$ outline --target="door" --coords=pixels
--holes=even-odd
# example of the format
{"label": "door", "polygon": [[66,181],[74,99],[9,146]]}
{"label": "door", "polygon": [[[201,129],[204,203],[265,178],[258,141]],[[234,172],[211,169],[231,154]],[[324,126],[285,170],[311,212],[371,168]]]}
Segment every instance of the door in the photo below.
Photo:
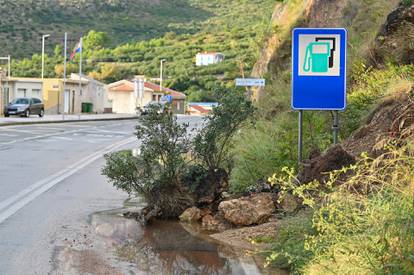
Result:
{"label": "door", "polygon": [[65,90],[64,97],[64,113],[69,113],[70,107],[70,92],[69,90]]}

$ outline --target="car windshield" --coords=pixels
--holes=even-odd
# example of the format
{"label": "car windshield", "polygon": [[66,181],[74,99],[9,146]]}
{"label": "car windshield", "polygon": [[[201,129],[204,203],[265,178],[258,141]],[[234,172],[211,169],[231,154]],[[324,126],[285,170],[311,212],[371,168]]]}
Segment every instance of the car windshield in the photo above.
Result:
{"label": "car windshield", "polygon": [[13,104],[27,104],[25,105],[29,104],[29,100],[25,98],[19,98],[14,100],[10,103]]}

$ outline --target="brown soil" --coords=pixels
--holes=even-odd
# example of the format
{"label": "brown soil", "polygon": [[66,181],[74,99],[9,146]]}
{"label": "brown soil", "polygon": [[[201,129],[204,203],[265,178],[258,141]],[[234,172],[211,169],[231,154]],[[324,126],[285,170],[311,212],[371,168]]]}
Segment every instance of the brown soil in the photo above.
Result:
{"label": "brown soil", "polygon": [[347,152],[356,157],[360,157],[361,153],[366,152],[372,156],[376,156],[382,152],[383,145],[388,141],[395,139],[406,138],[414,133],[414,102],[411,93],[401,93],[394,95],[387,99],[374,110],[369,117],[367,123],[353,134],[352,136],[343,143],[343,147]]}
{"label": "brown soil", "polygon": [[266,249],[266,246],[262,244],[253,244],[252,239],[259,237],[276,237],[276,230],[277,222],[273,221],[267,223],[255,226],[227,230],[223,232],[209,235],[214,239],[231,246],[237,249],[248,250],[253,251]]}

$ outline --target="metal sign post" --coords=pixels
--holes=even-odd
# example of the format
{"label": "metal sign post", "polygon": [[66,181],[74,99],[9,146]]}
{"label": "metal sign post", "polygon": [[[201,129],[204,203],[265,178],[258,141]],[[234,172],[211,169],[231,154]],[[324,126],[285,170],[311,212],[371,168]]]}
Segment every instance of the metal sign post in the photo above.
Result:
{"label": "metal sign post", "polygon": [[298,162],[301,163],[303,159],[303,110],[299,110],[299,120],[298,118],[299,123],[298,128],[299,129],[298,136]]}
{"label": "metal sign post", "polygon": [[303,132],[302,134],[303,112],[306,110],[313,110],[334,111],[333,140],[335,144],[338,143],[339,129],[339,111],[346,109],[346,67],[347,33],[346,29],[332,28],[333,29],[321,28],[298,28],[293,30],[292,61],[292,99],[291,101],[292,109],[299,111],[299,139],[298,158],[300,163],[303,158]]}
{"label": "metal sign post", "polygon": [[333,123],[333,142],[335,145],[338,144],[339,134],[340,127],[339,124],[339,113],[338,111],[334,111],[333,116],[334,116]]}

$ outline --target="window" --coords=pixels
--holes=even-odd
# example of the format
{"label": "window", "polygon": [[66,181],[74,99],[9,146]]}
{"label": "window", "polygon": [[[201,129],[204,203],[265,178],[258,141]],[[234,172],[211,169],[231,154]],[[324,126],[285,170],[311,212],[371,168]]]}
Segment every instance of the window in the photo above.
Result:
{"label": "window", "polygon": [[22,104],[27,105],[29,104],[29,100],[25,98],[18,98],[14,100],[13,99],[12,104]]}
{"label": "window", "polygon": [[41,100],[36,98],[33,98],[33,102],[36,104],[40,104],[41,102]]}
{"label": "window", "polygon": [[41,90],[39,89],[32,89],[32,97],[37,98],[41,98]]}
{"label": "window", "polygon": [[17,97],[27,97],[27,90],[25,89],[20,88],[18,89],[17,90]]}

